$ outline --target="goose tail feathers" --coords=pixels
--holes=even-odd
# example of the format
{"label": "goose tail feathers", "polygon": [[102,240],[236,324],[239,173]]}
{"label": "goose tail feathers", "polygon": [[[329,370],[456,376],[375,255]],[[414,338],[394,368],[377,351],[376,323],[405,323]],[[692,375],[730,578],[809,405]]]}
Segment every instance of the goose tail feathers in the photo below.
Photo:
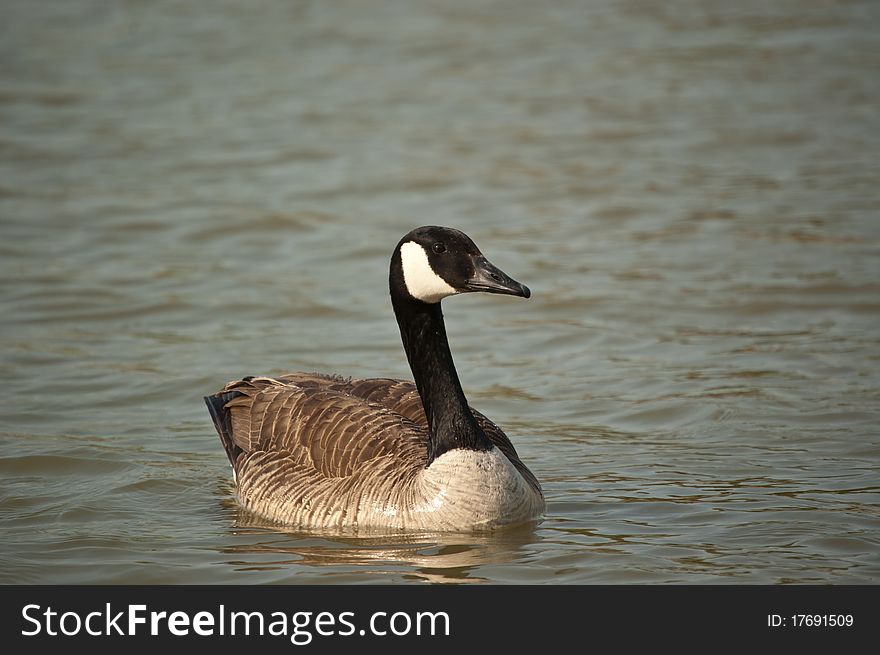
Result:
{"label": "goose tail feathers", "polygon": [[230,411],[225,407],[227,403],[242,394],[237,391],[227,391],[204,397],[208,410],[233,469],[238,456],[244,451],[233,441]]}

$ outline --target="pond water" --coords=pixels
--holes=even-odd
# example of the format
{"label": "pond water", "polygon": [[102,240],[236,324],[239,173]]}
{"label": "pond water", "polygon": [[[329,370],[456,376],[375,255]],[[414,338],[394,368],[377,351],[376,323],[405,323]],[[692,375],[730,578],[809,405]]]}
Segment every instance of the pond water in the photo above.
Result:
{"label": "pond water", "polygon": [[[0,34],[0,219],[3,393],[0,397],[0,581],[8,583],[362,583],[383,582],[600,583],[880,583],[880,56],[880,4],[871,2],[556,2],[252,2],[181,2],[5,1]],[[549,509],[539,526],[480,535],[390,535],[364,538],[291,532],[259,523],[236,505],[228,464],[201,398],[239,376],[314,370],[360,376],[410,377],[387,295],[387,262],[399,236],[424,223],[465,229],[495,264],[533,289],[530,301],[474,295],[444,302],[452,349],[469,401],[503,427],[544,487]]]}

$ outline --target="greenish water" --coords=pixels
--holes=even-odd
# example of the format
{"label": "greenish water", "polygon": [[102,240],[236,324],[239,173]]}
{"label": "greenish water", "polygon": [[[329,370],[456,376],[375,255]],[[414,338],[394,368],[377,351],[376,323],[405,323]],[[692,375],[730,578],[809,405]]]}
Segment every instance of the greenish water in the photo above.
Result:
{"label": "greenish water", "polygon": [[[764,2],[505,2],[217,2],[199,10],[187,3],[5,2],[0,32],[0,225],[3,392],[0,398],[0,582],[12,583],[458,582],[533,583],[877,583],[880,579],[880,300],[880,48],[878,3]],[[454,225],[469,233],[492,261],[534,291],[528,303],[490,297],[451,298],[444,309],[459,372],[470,401],[504,428],[546,489],[548,514],[538,527],[485,535],[404,535],[358,539],[291,533],[256,523],[235,505],[227,462],[200,397],[241,376],[316,369],[356,376],[409,376],[387,295],[387,259],[401,234],[426,223]]]}

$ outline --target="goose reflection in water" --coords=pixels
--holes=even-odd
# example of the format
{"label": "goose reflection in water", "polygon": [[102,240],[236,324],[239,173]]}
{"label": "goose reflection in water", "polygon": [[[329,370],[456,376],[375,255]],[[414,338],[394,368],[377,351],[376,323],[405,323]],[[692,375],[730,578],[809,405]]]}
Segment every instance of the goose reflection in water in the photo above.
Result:
{"label": "goose reflection in water", "polygon": [[[356,568],[360,577],[365,568],[374,568],[378,579],[394,571],[407,578],[436,583],[479,582],[487,579],[475,574],[475,569],[487,565],[502,565],[522,560],[525,548],[536,540],[534,525],[524,525],[498,532],[436,533],[391,532],[356,534],[298,532],[274,524],[226,499],[223,504],[235,513],[232,530],[236,537],[247,541],[220,550],[233,558],[228,561],[242,571],[281,570],[292,565],[298,566]],[[346,571],[340,570],[338,577],[342,581]]]}

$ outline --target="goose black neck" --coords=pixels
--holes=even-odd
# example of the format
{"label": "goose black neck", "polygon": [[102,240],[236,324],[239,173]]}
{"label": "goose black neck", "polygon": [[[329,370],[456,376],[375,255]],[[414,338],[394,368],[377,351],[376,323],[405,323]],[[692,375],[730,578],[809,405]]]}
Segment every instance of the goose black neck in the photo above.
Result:
{"label": "goose black neck", "polygon": [[475,420],[462,389],[454,364],[449,346],[440,303],[431,304],[392,295],[392,300],[404,347],[424,409],[429,424],[429,442],[428,463],[449,450],[460,448],[481,451],[488,451],[494,446]]}

